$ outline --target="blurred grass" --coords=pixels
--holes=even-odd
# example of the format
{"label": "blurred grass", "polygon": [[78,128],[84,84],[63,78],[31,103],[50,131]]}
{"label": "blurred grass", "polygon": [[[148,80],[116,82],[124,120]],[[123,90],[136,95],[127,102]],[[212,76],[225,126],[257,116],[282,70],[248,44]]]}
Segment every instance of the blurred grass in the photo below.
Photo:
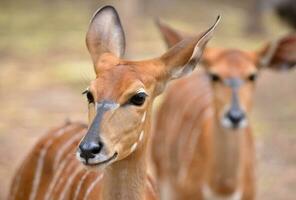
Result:
{"label": "blurred grass", "polygon": [[[26,56],[39,56],[52,50],[57,49],[70,49],[73,51],[81,51],[83,33],[87,26],[88,16],[85,14],[88,13],[86,6],[83,6],[76,1],[71,2],[71,4],[64,3],[52,3],[45,1],[22,1],[16,0],[1,7],[0,19],[1,27],[1,37],[0,48],[5,50],[8,46],[8,50],[13,51],[14,54]],[[79,7],[79,12],[76,12],[73,16],[73,10],[78,10]]]}
{"label": "blurred grass", "polygon": [[[85,3],[77,0],[73,0],[70,4],[65,1],[48,1],[42,0],[22,1],[20,0],[10,1],[5,0],[0,2],[0,22],[1,26],[0,33],[1,38],[0,43],[0,58],[10,58],[15,62],[19,62],[23,67],[15,69],[27,71],[30,66],[42,71],[47,67],[50,73],[41,73],[29,78],[34,84],[39,81],[44,81],[48,79],[72,83],[76,85],[82,82],[84,78],[89,78],[92,73],[91,64],[84,43],[84,39],[89,19],[94,10],[95,10],[106,2],[116,5],[116,1],[88,1]],[[215,37],[211,44],[218,46],[237,48],[243,47],[249,49],[254,48],[258,48],[258,44],[262,44],[262,37],[245,36],[242,18],[245,13],[243,9],[238,7],[234,8],[229,6],[228,4],[218,3],[214,1],[206,3],[199,1],[188,1],[184,4],[179,2],[173,1],[172,6],[149,7],[140,18],[132,19],[133,24],[129,24],[126,33],[128,41],[128,57],[145,58],[160,54],[165,50],[164,45],[153,23],[153,17],[159,16],[175,27],[192,33],[200,31],[212,24],[218,14],[222,14],[222,19]],[[281,26],[272,14],[268,13],[265,17],[267,22],[271,20],[272,24],[267,26],[267,34],[264,38],[273,38],[287,31]],[[125,26],[130,19],[128,15],[123,15],[122,20]],[[1,65],[10,65],[3,60]],[[8,69],[9,74],[13,74],[12,69]],[[32,80],[34,77],[41,80]],[[118,8],[123,14],[123,9]],[[13,84],[14,80],[9,83]]]}
{"label": "blurred grass", "polygon": [[[84,41],[85,31],[88,25],[89,18],[94,10],[99,7],[105,2],[109,2],[115,4],[116,1],[98,1],[96,7],[94,1],[87,1],[83,4],[81,1],[73,0],[69,3],[66,1],[54,1],[52,2],[43,0],[39,1],[35,0],[27,1],[16,0],[14,1],[1,1],[0,14],[1,33],[0,47],[1,53],[10,53],[16,55],[27,57],[31,56],[38,57],[56,51],[70,51],[85,54]],[[133,30],[126,30],[127,34],[135,32],[139,32],[137,37],[133,39],[143,42],[148,39],[144,44],[148,44],[148,51],[151,51],[149,47],[149,42],[157,33],[152,21],[154,16],[159,16],[166,19],[171,24],[178,28],[190,31],[194,33],[214,22],[215,18],[218,14],[222,15],[222,18],[217,35],[219,35],[212,43],[228,47],[256,47],[261,41],[263,37],[252,37],[244,35],[244,24],[242,20],[245,14],[244,10],[238,7],[234,8],[226,4],[221,3],[217,5],[217,2],[188,1],[184,4],[175,1],[171,7],[164,6],[162,12],[157,11],[162,8],[155,7],[145,13],[148,15],[133,20],[138,24],[132,25]],[[270,22],[267,27],[267,34],[263,38],[273,38],[287,31],[285,27],[281,25],[271,13],[265,14],[265,21]],[[232,39],[232,43],[225,43],[225,39]],[[123,24],[127,24],[123,17]],[[245,36],[243,41],[240,36]],[[143,47],[147,52],[147,47]]]}

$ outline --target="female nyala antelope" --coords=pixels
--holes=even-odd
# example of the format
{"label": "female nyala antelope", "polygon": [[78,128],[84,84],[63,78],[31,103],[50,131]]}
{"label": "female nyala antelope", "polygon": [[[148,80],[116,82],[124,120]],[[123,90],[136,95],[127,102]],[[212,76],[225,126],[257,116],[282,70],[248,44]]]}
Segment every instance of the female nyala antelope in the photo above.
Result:
{"label": "female nyala antelope", "polygon": [[[276,69],[290,69],[296,64],[296,34],[282,38],[274,43],[270,43],[260,50],[255,52],[227,49],[206,48],[202,60],[204,70],[194,73],[190,76],[177,81],[169,87],[163,103],[157,115],[152,144],[152,156],[155,164],[161,199],[170,200],[176,199],[181,200],[249,200],[254,199],[255,194],[254,183],[254,147],[251,127],[249,123],[249,114],[251,110],[256,77],[261,69],[265,67]],[[183,37],[179,32],[162,23],[157,23],[169,47],[180,41]]]}
{"label": "female nyala antelope", "polygon": [[[146,148],[149,136],[151,109],[154,98],[161,93],[169,80],[180,77],[192,71],[199,59],[206,44],[211,37],[217,23],[201,35],[186,39],[175,45],[159,58],[143,61],[127,61],[120,58],[124,55],[125,45],[124,33],[117,13],[113,7],[107,5],[95,13],[86,36],[86,42],[93,61],[96,74],[96,79],[91,82],[89,88],[84,92],[88,100],[90,125],[87,129],[84,124],[74,123],[67,124],[50,132],[40,140],[23,163],[16,175],[11,189],[10,198],[18,200],[22,199],[34,200],[39,199],[48,200],[53,199],[70,200],[82,199],[127,200],[157,199],[146,171]],[[82,167],[82,162],[86,167]]]}

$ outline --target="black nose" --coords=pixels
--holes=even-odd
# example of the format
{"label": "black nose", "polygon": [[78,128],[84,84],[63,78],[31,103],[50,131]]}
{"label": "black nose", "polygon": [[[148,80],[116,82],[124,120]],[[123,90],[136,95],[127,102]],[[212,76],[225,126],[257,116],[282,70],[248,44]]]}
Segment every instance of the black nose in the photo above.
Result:
{"label": "black nose", "polygon": [[99,154],[103,146],[104,145],[100,142],[86,142],[81,144],[80,143],[79,148],[81,152],[80,153],[80,157],[84,158],[88,164],[88,159],[94,158],[97,154]]}
{"label": "black nose", "polygon": [[238,109],[231,109],[233,110],[229,110],[226,114],[226,117],[231,121],[234,126],[237,126],[245,117],[245,115],[243,111]]}

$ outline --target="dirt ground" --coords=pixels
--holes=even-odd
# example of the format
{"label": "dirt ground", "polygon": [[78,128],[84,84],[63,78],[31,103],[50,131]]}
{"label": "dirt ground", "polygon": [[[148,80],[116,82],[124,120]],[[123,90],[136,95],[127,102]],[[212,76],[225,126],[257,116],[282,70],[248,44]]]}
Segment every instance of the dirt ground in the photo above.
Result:
{"label": "dirt ground", "polygon": [[[5,199],[11,179],[15,170],[37,139],[51,127],[59,125],[68,119],[86,121],[87,114],[86,101],[81,93],[93,76],[91,63],[84,44],[85,33],[91,13],[102,4],[111,1],[90,2],[85,4],[75,0],[71,4],[57,1],[34,1],[27,3],[4,1],[0,4],[0,138],[0,199]],[[296,70],[285,72],[274,72],[266,70],[260,74],[257,86],[254,102],[254,111],[252,115],[252,122],[255,134],[257,151],[257,177],[258,199],[275,200],[294,200],[296,195]],[[146,58],[156,56],[165,51],[165,46],[152,21],[153,17],[158,15],[166,21],[178,28],[192,32],[197,31],[213,22],[218,12],[222,15],[222,21],[211,45],[248,49],[260,48],[267,39],[276,38],[290,30],[280,23],[271,13],[267,13],[265,17],[267,33],[262,36],[251,37],[243,32],[244,17],[242,8],[235,8],[227,4],[202,1],[189,1],[184,4],[177,1],[163,0],[161,5],[155,6],[155,1],[147,5],[139,3],[132,6],[126,6],[121,3],[116,4],[122,17],[122,22],[126,28],[128,57],[137,58]],[[140,2],[135,0],[130,2]]]}

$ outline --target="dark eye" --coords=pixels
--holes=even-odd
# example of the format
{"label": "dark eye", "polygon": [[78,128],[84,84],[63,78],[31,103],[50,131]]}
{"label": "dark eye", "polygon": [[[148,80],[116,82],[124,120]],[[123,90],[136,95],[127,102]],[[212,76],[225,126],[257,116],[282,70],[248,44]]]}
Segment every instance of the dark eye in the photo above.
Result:
{"label": "dark eye", "polygon": [[213,82],[217,82],[222,80],[221,79],[217,74],[210,73],[212,74],[209,74],[210,78]]}
{"label": "dark eye", "polygon": [[81,94],[85,94],[87,98],[89,104],[92,103],[94,103],[94,98],[92,94],[92,93],[88,90],[85,91]]}
{"label": "dark eye", "polygon": [[130,103],[134,105],[139,106],[143,105],[147,96],[147,94],[143,92],[139,92],[141,93],[138,93],[131,97],[129,101],[130,101]]}
{"label": "dark eye", "polygon": [[250,75],[249,75],[247,79],[250,81],[255,81],[257,77],[257,74],[252,74]]}

